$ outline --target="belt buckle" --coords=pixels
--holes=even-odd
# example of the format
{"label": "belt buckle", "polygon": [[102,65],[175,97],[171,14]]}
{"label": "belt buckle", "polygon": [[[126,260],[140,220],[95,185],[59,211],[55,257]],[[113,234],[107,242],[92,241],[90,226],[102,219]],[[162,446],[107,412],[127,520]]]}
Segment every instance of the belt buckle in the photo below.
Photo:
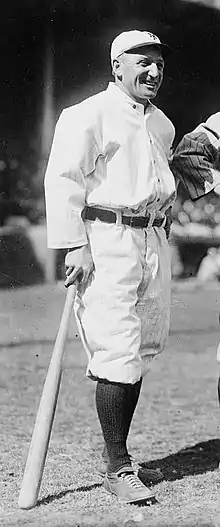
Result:
{"label": "belt buckle", "polygon": [[130,227],[134,227],[134,220],[135,216],[133,215],[131,215],[129,221],[129,225]]}

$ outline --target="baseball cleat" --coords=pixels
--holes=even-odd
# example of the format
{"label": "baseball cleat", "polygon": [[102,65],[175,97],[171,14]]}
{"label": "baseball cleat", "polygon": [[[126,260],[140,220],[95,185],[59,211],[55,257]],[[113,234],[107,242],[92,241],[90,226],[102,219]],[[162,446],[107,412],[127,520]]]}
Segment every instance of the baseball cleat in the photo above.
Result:
{"label": "baseball cleat", "polygon": [[[157,484],[163,480],[163,474],[159,469],[155,469],[143,468],[133,461],[132,457],[131,459],[132,465],[132,471],[137,475],[144,485],[146,485]],[[103,460],[100,463],[100,464],[99,468],[97,472],[100,477],[104,478],[107,472],[107,461]]]}
{"label": "baseball cleat", "polygon": [[155,502],[155,496],[151,490],[143,484],[136,474],[131,470],[131,467],[124,467],[116,473],[105,474],[104,485],[105,490],[110,493],[116,496],[120,501],[124,503],[144,504],[150,504]]}

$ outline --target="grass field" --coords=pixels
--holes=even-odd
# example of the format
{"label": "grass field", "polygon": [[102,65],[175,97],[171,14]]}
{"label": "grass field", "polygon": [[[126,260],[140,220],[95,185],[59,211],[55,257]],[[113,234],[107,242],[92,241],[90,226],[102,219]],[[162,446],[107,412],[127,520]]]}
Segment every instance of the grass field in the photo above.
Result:
{"label": "grass field", "polygon": [[1,291],[0,304],[0,403],[1,407],[0,526],[67,527],[100,526],[181,527],[191,526],[206,527],[220,527],[220,440],[219,436],[220,414],[218,407],[216,386],[218,373],[216,358],[216,349],[220,336],[218,317],[220,309],[220,290],[217,284],[197,289],[191,284],[177,284],[172,291],[172,320],[170,336],[166,350],[154,364],[153,371],[146,377],[139,405],[136,412],[129,438],[130,453],[143,465],[161,468],[164,479],[154,487],[158,504],[142,508],[121,504],[103,490],[101,478],[97,474],[102,443],[99,425],[96,416],[94,402],[95,384],[85,378],[85,358],[73,319],[65,354],[63,378],[52,436],[38,504],[36,508],[30,511],[19,510],[17,500],[33,425],[64,301],[64,291],[62,286],[45,286],[9,291]]}

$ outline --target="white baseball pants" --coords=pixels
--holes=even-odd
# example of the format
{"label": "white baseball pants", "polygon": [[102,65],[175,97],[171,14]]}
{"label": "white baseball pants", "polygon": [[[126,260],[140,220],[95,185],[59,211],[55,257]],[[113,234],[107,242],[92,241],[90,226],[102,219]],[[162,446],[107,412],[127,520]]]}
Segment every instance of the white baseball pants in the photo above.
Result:
{"label": "white baseball pants", "polygon": [[148,371],[151,359],[162,351],[169,331],[170,309],[170,283],[171,279],[169,246],[163,228],[136,229],[118,224],[109,224],[97,221],[86,221],[87,232],[95,267],[95,271],[86,287],[81,286],[78,293],[75,304],[75,313],[81,338],[88,356],[87,376],[93,379],[99,378],[117,382],[134,384]]}

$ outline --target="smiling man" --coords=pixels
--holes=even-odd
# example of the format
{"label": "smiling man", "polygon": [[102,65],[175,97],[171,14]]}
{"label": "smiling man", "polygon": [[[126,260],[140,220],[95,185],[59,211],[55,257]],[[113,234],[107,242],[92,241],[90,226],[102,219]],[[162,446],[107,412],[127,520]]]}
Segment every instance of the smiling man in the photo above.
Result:
{"label": "smiling man", "polygon": [[175,181],[169,167],[170,153],[175,131],[171,122],[150,100],[156,96],[163,79],[165,45],[151,32],[134,30],[120,34],[113,42],[111,48],[111,63],[115,82],[109,84],[106,90],[62,112],[57,125],[45,179],[48,237],[48,245],[52,248],[64,248],[68,250],[66,257],[66,287],[80,277],[80,284],[75,304],[75,313],[82,341],[88,357],[87,376],[96,382],[96,406],[104,440],[103,458],[106,462],[104,488],[124,502],[135,503],[152,500],[155,495],[146,485],[156,478],[152,471],[146,471],[143,479],[140,472],[135,471],[127,447],[127,438],[139,396],[143,377],[149,369],[149,364],[163,349],[169,330],[170,300],[170,253],[165,231],[166,212],[175,198]]}
{"label": "smiling man", "polygon": [[151,45],[148,46],[138,47],[123,53],[113,61],[113,72],[115,76],[116,85],[124,92],[146,108],[150,99],[155,97],[163,79],[164,61],[159,46]]}

